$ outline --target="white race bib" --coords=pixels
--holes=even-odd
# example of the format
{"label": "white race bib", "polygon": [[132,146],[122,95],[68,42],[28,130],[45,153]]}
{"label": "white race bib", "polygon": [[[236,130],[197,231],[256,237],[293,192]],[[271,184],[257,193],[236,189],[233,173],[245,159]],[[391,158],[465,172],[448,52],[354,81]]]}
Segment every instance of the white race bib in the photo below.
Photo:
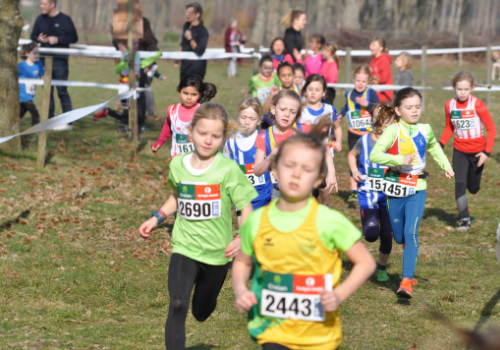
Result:
{"label": "white race bib", "polygon": [[221,206],[220,185],[192,184],[183,184],[181,183],[177,185],[178,211],[180,217],[189,220],[202,220],[213,219],[221,217]]}
{"label": "white race bib", "polygon": [[474,110],[455,110],[450,113],[451,115],[451,121],[453,125],[454,125],[456,129],[466,130],[473,129],[475,126],[474,120],[475,116],[475,114]]}
{"label": "white race bib", "polygon": [[265,103],[269,97],[272,89],[272,87],[269,87],[265,88],[258,88],[257,91],[257,96],[259,100],[261,103]]}
{"label": "white race bib", "polygon": [[32,84],[25,84],[25,89],[27,94],[34,96],[36,93],[36,85]]}
{"label": "white race bib", "polygon": [[415,194],[419,176],[405,173],[401,173],[392,171],[388,171],[385,175],[384,180],[382,186],[382,191],[387,195],[393,197],[406,197],[411,196]]}
{"label": "white race bib", "polygon": [[190,143],[189,137],[188,135],[180,134],[176,134],[176,153],[179,155],[194,151],[194,145],[191,141]]}
{"label": "white race bib", "polygon": [[349,111],[349,120],[350,126],[352,129],[359,130],[364,129],[371,128],[372,121],[372,117],[370,113],[369,112],[365,110],[360,110],[362,111]]}
{"label": "white race bib", "polygon": [[239,164],[240,168],[254,187],[262,185],[266,183],[265,179],[265,175],[257,176],[254,173],[254,164]]}
{"label": "white race bib", "polygon": [[387,168],[376,168],[368,167],[368,174],[367,174],[364,187],[368,190],[373,191],[379,191],[379,192],[383,191],[384,173],[386,169]]}
{"label": "white race bib", "polygon": [[263,286],[261,297],[261,306],[260,311],[261,315],[275,318],[292,319],[320,322],[325,321],[325,311],[321,303],[319,293],[324,290],[332,291],[332,274],[306,276],[308,275],[278,274],[264,271]]}

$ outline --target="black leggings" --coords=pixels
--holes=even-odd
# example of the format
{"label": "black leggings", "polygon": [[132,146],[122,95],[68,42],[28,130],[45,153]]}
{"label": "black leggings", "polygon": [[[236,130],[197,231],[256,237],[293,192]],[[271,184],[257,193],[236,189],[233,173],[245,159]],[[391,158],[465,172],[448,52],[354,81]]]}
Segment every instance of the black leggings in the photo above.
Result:
{"label": "black leggings", "polygon": [[195,285],[192,301],[192,313],[196,320],[202,322],[206,320],[216,308],[218,296],[222,287],[231,264],[219,266],[208,265],[191,259],[180,254],[174,253],[171,258],[169,266],[168,283],[168,289],[170,298],[169,311],[165,331],[165,341],[167,350],[180,350],[185,348],[186,337],[185,326],[185,322],[189,308],[190,295]]}
{"label": "black leggings", "polygon": [[375,242],[380,236],[380,242],[379,251],[384,254],[390,254],[392,250],[392,241],[393,237],[391,223],[388,211],[386,206],[379,205],[379,209],[365,209],[361,210],[361,218],[363,230],[363,235],[366,241],[371,242]]}
{"label": "black leggings", "polygon": [[279,344],[273,343],[266,343],[262,345],[262,350],[291,350],[290,348],[283,346]]}
{"label": "black leggings", "polygon": [[[348,131],[348,141],[349,151],[351,151],[354,147],[358,141],[361,137],[361,136]],[[358,159],[357,164],[358,169],[360,165],[359,160]],[[352,178],[352,173],[350,170],[350,175]]]}
{"label": "black leggings", "polygon": [[39,114],[36,106],[34,102],[32,101],[29,101],[25,102],[21,102],[20,105],[20,118],[21,120],[28,111],[29,111],[31,115],[31,122],[32,126],[33,126],[39,123]]}
{"label": "black leggings", "polygon": [[331,87],[327,88],[326,93],[322,100],[322,102],[327,103],[333,105],[336,94],[336,92],[334,88],[329,88]]}
{"label": "black leggings", "polygon": [[[129,109],[130,109],[129,105],[128,100],[121,100],[122,106],[122,112],[117,111],[109,108],[107,110],[107,114],[112,117],[118,120],[124,124],[128,126],[129,124]],[[138,100],[137,98],[137,102],[138,124],[139,128],[145,125],[146,117],[146,98],[144,93],[140,93]]]}
{"label": "black leggings", "polygon": [[468,207],[468,203],[466,191],[467,189],[471,194],[475,194],[480,190],[480,186],[482,174],[484,168],[484,164],[480,167],[477,166],[479,159],[476,155],[478,153],[465,153],[454,149],[452,163],[453,161],[453,169],[455,173],[455,195],[459,212],[459,219],[470,218]]}

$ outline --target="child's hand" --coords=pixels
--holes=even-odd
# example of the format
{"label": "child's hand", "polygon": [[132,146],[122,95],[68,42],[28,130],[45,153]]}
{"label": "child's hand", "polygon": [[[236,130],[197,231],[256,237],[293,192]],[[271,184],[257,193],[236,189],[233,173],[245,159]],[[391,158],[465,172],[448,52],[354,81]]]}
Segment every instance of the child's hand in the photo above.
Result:
{"label": "child's hand", "polygon": [[332,191],[335,187],[335,192],[338,192],[338,186],[335,174],[334,172],[332,173],[329,172],[326,177],[326,188],[325,188],[328,192],[329,194],[333,192]]}
{"label": "child's hand", "polygon": [[335,141],[334,144],[334,148],[336,152],[340,152],[342,149],[342,143],[337,141]]}
{"label": "child's hand", "polygon": [[301,51],[298,51],[295,47],[293,50],[293,55],[294,57],[297,61],[302,60],[302,56],[300,52]]}
{"label": "child's hand", "polygon": [[451,169],[450,169],[446,171],[445,176],[449,179],[453,178],[455,175],[454,171]]}
{"label": "child's hand", "polygon": [[257,298],[255,294],[247,289],[237,295],[235,303],[236,310],[242,313],[248,312],[252,307],[252,306],[257,305]]}
{"label": "child's hand", "polygon": [[272,96],[274,98],[279,92],[280,91],[278,86],[273,86],[271,90],[270,96]]}
{"label": "child's hand", "polygon": [[369,103],[367,99],[359,97],[357,97],[356,96],[355,101],[362,106],[367,107],[368,107]]}
{"label": "child's hand", "polygon": [[478,166],[479,167],[483,165],[489,158],[484,152],[480,152],[474,157],[479,157]]}
{"label": "child's hand", "polygon": [[158,141],[159,142],[154,143],[151,147],[153,153],[155,153],[162,147],[163,143]]}
{"label": "child's hand", "polygon": [[353,179],[357,182],[361,183],[363,179],[361,174],[360,174],[359,170],[357,170],[352,173],[352,175]]}
{"label": "child's hand", "polygon": [[307,122],[306,120],[304,124],[309,125],[313,124],[312,123],[312,121],[311,120],[307,120]]}
{"label": "child's hand", "polygon": [[227,258],[233,258],[237,256],[241,249],[241,238],[238,237],[232,241],[226,248],[224,251],[226,259]]}
{"label": "child's hand", "polygon": [[139,231],[140,235],[145,239],[147,239],[149,236],[150,232],[154,230],[157,226],[158,224],[158,220],[156,217],[152,216],[149,220],[146,221],[140,226]]}
{"label": "child's hand", "polygon": [[163,76],[162,80],[165,81],[167,81],[167,77],[165,76]]}
{"label": "child's hand", "polygon": [[413,163],[413,159],[414,160],[416,156],[414,155],[405,155],[403,161],[403,165],[408,166],[409,166]]}
{"label": "child's hand", "polygon": [[338,297],[334,291],[324,291],[320,292],[321,303],[324,308],[326,312],[332,312],[336,311],[339,307],[340,303],[340,301]]}
{"label": "child's hand", "polygon": [[273,148],[269,156],[267,156],[271,159],[269,160],[273,160],[277,155],[279,150],[279,147],[274,147],[276,148]]}

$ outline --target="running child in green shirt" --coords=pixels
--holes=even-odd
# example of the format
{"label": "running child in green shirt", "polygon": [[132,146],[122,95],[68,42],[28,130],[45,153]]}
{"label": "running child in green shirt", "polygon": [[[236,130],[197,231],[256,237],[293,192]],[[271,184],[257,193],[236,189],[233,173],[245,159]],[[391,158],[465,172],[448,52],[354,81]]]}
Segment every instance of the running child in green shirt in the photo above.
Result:
{"label": "running child in green shirt", "polygon": [[172,234],[172,254],[169,265],[168,288],[170,301],[165,333],[166,350],[185,349],[185,324],[191,294],[194,286],[192,312],[195,319],[201,322],[205,321],[215,309],[218,296],[230,267],[231,261],[240,251],[241,241],[239,237],[233,240],[232,227],[232,204],[241,209],[241,220],[243,224],[252,210],[251,201],[257,197],[257,193],[236,162],[223,156],[220,150],[227,136],[237,129],[236,123],[230,123],[227,111],[220,103],[208,102],[200,106],[194,115],[188,135],[194,144],[194,151],[176,157],[170,162],[168,184],[173,193],[161,208],[139,227],[140,235],[145,239],[149,237],[151,231],[164,221],[168,215],[177,214]]}
{"label": "running child in green shirt", "polygon": [[260,72],[257,74],[251,77],[247,89],[245,93],[246,98],[251,92],[253,97],[257,97],[262,105],[266,102],[271,92],[272,86],[279,86],[281,83],[277,75],[273,71],[273,61],[271,55],[264,55],[260,60],[259,64]]}

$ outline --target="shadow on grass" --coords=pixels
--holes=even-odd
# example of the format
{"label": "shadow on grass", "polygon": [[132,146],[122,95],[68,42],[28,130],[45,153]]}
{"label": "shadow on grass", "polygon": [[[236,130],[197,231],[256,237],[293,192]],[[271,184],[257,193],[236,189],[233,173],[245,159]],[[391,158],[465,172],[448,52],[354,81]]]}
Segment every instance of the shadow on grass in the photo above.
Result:
{"label": "shadow on grass", "polygon": [[496,162],[500,164],[500,153],[497,153],[493,155],[492,153],[491,158],[493,158]]}
{"label": "shadow on grass", "polygon": [[456,213],[450,213],[442,209],[438,208],[426,208],[423,215],[422,219],[427,219],[431,217],[435,217],[440,221],[444,222],[448,225],[451,226],[455,226],[457,222]]}
{"label": "shadow on grass", "polygon": [[200,344],[195,345],[184,348],[187,350],[203,350],[218,349],[221,347],[217,345],[209,345],[200,343]]}
{"label": "shadow on grass", "polygon": [[0,225],[0,232],[2,232],[12,228],[15,224],[19,223],[20,219],[25,219],[29,216],[30,212],[30,210],[25,210],[17,217],[13,220],[9,220],[1,224]]}
{"label": "shadow on grass", "polygon": [[477,332],[487,321],[491,316],[493,311],[497,304],[500,300],[500,288],[493,297],[486,303],[481,312],[481,314],[480,318],[474,328],[474,331]]}
{"label": "shadow on grass", "polygon": [[8,157],[17,160],[22,160],[26,159],[34,161],[36,160],[36,153],[30,154],[15,153],[11,153],[0,150],[0,156]]}

